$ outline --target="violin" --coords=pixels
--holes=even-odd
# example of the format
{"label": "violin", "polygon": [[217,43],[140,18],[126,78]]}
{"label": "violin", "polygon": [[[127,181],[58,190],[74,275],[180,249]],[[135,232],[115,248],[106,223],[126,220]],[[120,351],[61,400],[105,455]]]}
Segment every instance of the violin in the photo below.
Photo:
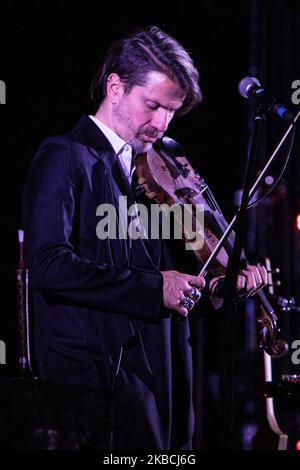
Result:
{"label": "violin", "polygon": [[[174,208],[174,206],[185,207],[190,207],[192,220],[193,233],[198,235],[197,240],[189,238],[191,234],[182,223],[181,229],[183,242],[188,242],[189,246],[203,265],[200,275],[206,276],[208,272],[215,277],[225,275],[229,256],[232,250],[234,238],[234,233],[228,224],[212,193],[202,177],[194,170],[185,156],[184,148],[175,141],[166,136],[155,144],[147,153],[137,155],[135,159],[136,172],[138,177],[137,192],[143,191],[148,198],[165,207]],[[277,339],[278,330],[277,323],[277,317],[272,306],[263,291],[259,290],[254,296],[258,301],[261,307],[261,313],[257,319],[259,327],[259,338],[258,343],[259,347],[272,357],[280,357],[287,351],[283,341]],[[195,214],[197,205],[202,207],[204,211],[203,224],[200,224]],[[199,237],[203,239],[199,247]]]}

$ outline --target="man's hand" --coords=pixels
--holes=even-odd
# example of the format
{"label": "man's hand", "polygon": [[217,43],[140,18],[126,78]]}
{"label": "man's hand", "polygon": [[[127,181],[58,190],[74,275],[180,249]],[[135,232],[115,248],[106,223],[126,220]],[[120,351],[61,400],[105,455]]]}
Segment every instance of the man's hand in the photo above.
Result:
{"label": "man's hand", "polygon": [[[237,295],[250,297],[255,293],[262,288],[266,286],[267,282],[267,271],[265,267],[261,264],[257,264],[257,266],[253,265],[248,265],[243,269],[241,270],[237,280]],[[220,282],[225,276],[214,277],[210,282],[209,289],[212,295],[218,296],[219,292]]]}
{"label": "man's hand", "polygon": [[169,271],[162,271],[161,273],[163,276],[163,298],[164,306],[170,309],[176,310],[180,315],[187,316],[188,314],[188,309],[180,305],[180,302],[185,300],[193,290],[193,286],[197,287],[199,290],[205,286],[205,279],[201,276],[195,276],[178,272],[179,271],[171,270]]}

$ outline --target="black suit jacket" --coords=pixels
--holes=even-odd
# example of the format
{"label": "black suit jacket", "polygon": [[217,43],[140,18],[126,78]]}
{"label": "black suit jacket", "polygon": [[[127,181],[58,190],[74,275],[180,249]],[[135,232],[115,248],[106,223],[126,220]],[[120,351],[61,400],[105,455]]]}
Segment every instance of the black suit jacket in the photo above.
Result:
{"label": "black suit jacket", "polygon": [[[37,372],[41,379],[92,386],[106,392],[115,387],[115,416],[120,427],[136,409],[152,424],[154,447],[168,449],[172,434],[173,366],[181,368],[186,404],[182,404],[186,417],[182,433],[184,442],[190,441],[193,426],[193,417],[191,403],[191,354],[187,321],[173,327],[176,338],[177,364],[171,364],[174,345],[171,340],[171,318],[162,313],[161,241],[157,240],[99,239],[95,233],[99,219],[95,213],[99,204],[108,203],[115,207],[117,216],[119,196],[127,194],[115,154],[109,142],[91,119],[84,115],[69,134],[47,138],[42,144],[31,166],[24,186],[23,207],[25,238],[25,257],[29,270],[32,289],[35,333],[34,350]],[[115,386],[113,384],[122,350],[123,352],[120,372]]]}

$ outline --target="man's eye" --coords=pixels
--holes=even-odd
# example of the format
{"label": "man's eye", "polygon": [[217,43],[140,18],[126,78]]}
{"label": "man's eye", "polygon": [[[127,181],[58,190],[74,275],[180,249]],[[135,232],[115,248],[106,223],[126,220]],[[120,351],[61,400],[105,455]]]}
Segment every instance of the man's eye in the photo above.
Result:
{"label": "man's eye", "polygon": [[156,104],[150,104],[148,103],[147,105],[149,109],[154,110],[158,109],[158,105]]}

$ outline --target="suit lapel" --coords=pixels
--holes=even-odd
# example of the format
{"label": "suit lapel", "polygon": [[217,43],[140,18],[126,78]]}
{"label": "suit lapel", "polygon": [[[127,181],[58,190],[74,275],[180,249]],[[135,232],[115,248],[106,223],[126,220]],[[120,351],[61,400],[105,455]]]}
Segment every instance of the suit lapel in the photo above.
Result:
{"label": "suit lapel", "polygon": [[[99,180],[105,187],[105,192],[99,200],[109,202],[115,206],[117,214],[117,218],[121,217],[123,226],[128,227],[128,214],[124,207],[120,207],[120,197],[127,197],[128,208],[134,202],[130,187],[126,185],[122,171],[116,155],[110,143],[98,127],[87,115],[83,115],[72,132],[75,137],[89,147],[91,153],[99,160],[99,165],[94,165],[94,170],[98,174]],[[151,270],[156,269],[159,261],[159,240],[151,241],[140,238],[133,240],[129,237],[127,231],[127,236],[125,240],[110,240],[110,242],[114,242],[111,247],[111,251],[114,259],[121,263],[125,256],[129,265],[134,268],[147,269]],[[100,161],[104,164],[105,172],[105,178],[103,178],[103,166]],[[117,248],[121,247],[121,252]],[[98,192],[97,188],[94,189]]]}

